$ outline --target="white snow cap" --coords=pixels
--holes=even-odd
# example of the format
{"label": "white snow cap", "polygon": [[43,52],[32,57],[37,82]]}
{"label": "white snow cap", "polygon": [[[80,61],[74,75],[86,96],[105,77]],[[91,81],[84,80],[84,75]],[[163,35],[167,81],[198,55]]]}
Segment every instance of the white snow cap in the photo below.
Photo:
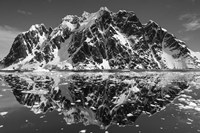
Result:
{"label": "white snow cap", "polygon": [[100,10],[101,12],[102,10],[111,11],[106,7],[101,7]]}
{"label": "white snow cap", "polygon": [[42,22],[41,24],[36,24],[31,26],[29,30],[31,31],[36,30],[42,26],[46,27],[45,26]]}
{"label": "white snow cap", "polygon": [[61,20],[65,21],[72,22],[75,17],[74,15],[68,15],[66,16]]}
{"label": "white snow cap", "polygon": [[84,11],[82,15],[83,18],[88,18],[90,15],[90,13],[85,11]]}
{"label": "white snow cap", "polygon": [[105,11],[111,12],[110,11],[107,7],[101,7],[99,11],[97,13],[101,15],[101,13],[103,13]]}

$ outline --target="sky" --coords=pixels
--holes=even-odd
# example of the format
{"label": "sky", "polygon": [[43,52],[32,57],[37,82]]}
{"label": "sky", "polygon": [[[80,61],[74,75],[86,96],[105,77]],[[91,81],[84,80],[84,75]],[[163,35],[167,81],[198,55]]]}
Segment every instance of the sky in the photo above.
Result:
{"label": "sky", "polygon": [[90,12],[94,12],[98,11],[102,7],[107,7],[110,11],[116,12],[119,10],[123,10],[134,11],[142,23],[146,23],[150,20],[157,22],[160,26],[166,29],[173,34],[178,38],[186,42],[189,48],[195,51],[200,51],[200,0],[1,0],[0,3],[0,59],[7,55],[11,47],[15,37],[21,32],[26,31],[34,24],[39,24],[43,23],[47,27],[55,27],[59,25],[63,17],[67,15],[76,15],[80,16],[85,11]]}

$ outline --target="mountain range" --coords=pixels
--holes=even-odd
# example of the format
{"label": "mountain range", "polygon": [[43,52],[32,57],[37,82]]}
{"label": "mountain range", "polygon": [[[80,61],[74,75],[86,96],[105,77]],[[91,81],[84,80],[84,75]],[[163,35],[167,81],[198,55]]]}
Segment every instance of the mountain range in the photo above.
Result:
{"label": "mountain range", "polygon": [[61,24],[54,28],[46,28],[44,24],[37,24],[32,26],[28,31],[20,33],[15,39],[7,56],[0,61],[1,68],[5,70],[36,70],[40,69],[57,70],[80,70],[103,69],[200,69],[200,53],[192,51],[184,42],[178,39],[172,34],[165,29],[161,27],[155,22],[151,20],[145,24],[142,24],[139,19],[133,11],[119,10],[116,14],[105,7],[101,7],[99,11],[92,13],[84,12],[81,17],[74,15],[68,15],[62,19]]}

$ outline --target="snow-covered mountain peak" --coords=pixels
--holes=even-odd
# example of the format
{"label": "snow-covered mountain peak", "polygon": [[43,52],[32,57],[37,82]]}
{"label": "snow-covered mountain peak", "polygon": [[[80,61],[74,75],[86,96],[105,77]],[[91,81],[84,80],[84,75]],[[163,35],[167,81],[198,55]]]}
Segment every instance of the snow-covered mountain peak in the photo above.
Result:
{"label": "snow-covered mountain peak", "polygon": [[100,10],[94,13],[89,13],[85,11],[83,13],[81,17],[79,17],[75,15],[68,15],[62,19],[62,23],[61,23],[60,27],[66,29],[64,28],[68,28],[70,31],[74,32],[89,28],[91,26],[97,22],[94,22],[98,19],[106,12],[110,14],[110,11],[105,7],[101,7]]}
{"label": "snow-covered mountain peak", "polygon": [[64,21],[73,22],[74,18],[78,17],[75,15],[68,15],[61,20]]}
{"label": "snow-covered mountain peak", "polygon": [[86,11],[84,11],[82,15],[83,20],[87,19],[89,17],[90,13]]}
{"label": "snow-covered mountain peak", "polygon": [[42,23],[43,24],[38,24],[32,25],[28,31],[31,31],[40,30],[41,28],[45,29],[44,28],[46,29],[45,25]]}
{"label": "snow-covered mountain peak", "polygon": [[99,11],[106,11],[110,12],[110,10],[106,7],[101,7]]}
{"label": "snow-covered mountain peak", "polygon": [[98,10],[96,14],[98,14],[98,16],[101,16],[105,13],[110,13],[111,15],[111,11],[106,7],[101,7],[99,10],[99,12]]}
{"label": "snow-covered mountain peak", "polygon": [[101,7],[97,12],[93,13],[84,12],[81,17],[74,15],[68,15],[62,19],[61,24],[53,29],[48,29],[42,24],[33,25],[27,32],[24,32],[16,37],[9,54],[0,62],[7,68],[5,69],[38,69],[39,67],[47,69],[115,69],[189,69],[194,68],[196,69],[200,67],[200,62],[195,54],[197,53],[191,51],[184,42],[178,39],[172,34],[165,29],[161,27],[155,22],[151,20],[147,24],[142,24],[139,19],[133,11],[120,10],[116,14],[105,7]]}

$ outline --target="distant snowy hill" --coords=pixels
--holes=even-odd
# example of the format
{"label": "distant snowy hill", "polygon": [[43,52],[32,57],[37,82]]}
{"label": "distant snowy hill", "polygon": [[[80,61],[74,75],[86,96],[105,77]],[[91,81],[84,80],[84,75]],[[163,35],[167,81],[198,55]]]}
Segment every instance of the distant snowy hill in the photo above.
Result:
{"label": "distant snowy hill", "polygon": [[53,29],[51,28],[47,29],[43,24],[37,24],[32,26],[29,30],[18,35],[15,39],[9,53],[1,62],[1,66],[5,69],[34,70],[43,69],[69,70],[96,69],[198,69],[200,66],[200,53],[194,52],[188,48],[184,42],[178,39],[172,34],[168,32],[153,21],[150,20],[148,23],[144,24],[141,23],[134,12],[130,11],[120,10],[116,14],[104,7],[95,13],[90,13],[84,12],[81,17],[74,15],[68,15],[62,19],[61,25]]}

